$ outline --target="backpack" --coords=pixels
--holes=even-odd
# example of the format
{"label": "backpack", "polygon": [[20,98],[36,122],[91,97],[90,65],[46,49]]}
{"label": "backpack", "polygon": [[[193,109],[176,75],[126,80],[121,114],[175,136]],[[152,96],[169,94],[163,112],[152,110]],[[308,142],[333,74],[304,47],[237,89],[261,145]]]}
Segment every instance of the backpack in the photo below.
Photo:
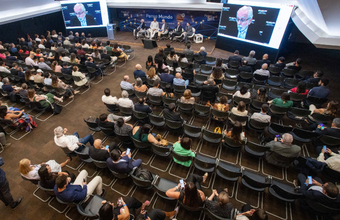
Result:
{"label": "backpack", "polygon": [[135,172],[135,176],[140,179],[143,180],[148,180],[152,182],[153,181],[153,177],[151,172],[149,170],[141,168],[137,168],[137,170]]}

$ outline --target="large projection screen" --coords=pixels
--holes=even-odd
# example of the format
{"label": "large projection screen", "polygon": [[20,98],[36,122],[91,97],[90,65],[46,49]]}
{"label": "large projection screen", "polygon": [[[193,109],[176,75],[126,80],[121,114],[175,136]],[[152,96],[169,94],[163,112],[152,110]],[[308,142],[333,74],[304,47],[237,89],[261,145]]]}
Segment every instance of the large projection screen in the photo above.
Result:
{"label": "large projection screen", "polygon": [[294,5],[282,4],[275,4],[248,2],[243,1],[241,5],[236,3],[239,1],[233,1],[229,0],[228,4],[224,4],[221,12],[219,28],[218,29],[218,36],[235,39],[236,40],[247,42],[272,48],[274,49],[278,49],[286,29]]}

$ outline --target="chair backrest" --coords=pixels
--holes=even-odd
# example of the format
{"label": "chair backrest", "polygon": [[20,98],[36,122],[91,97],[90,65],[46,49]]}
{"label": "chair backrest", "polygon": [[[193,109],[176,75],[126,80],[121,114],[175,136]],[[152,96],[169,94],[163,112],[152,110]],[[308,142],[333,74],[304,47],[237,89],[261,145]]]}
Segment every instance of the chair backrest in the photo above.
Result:
{"label": "chair backrest", "polygon": [[230,181],[236,182],[238,179],[242,174],[241,169],[238,167],[234,165],[220,161],[219,160],[217,166],[216,170],[216,174],[222,178],[227,180]]}
{"label": "chair backrest", "polygon": [[309,104],[313,104],[318,108],[322,105],[328,101],[328,99],[326,98],[317,98],[312,96],[308,96],[307,100]]}
{"label": "chair backrest", "polygon": [[100,131],[98,130],[99,128],[97,119],[94,120],[96,121],[90,120],[90,118],[86,119],[85,118],[83,119],[85,123],[86,123],[89,129],[95,131]]}
{"label": "chair backrest", "polygon": [[193,159],[193,157],[189,156],[184,156],[180,155],[173,151],[171,151],[171,156],[177,160],[181,162],[183,162],[192,161]]}
{"label": "chair backrest", "polygon": [[252,127],[256,129],[263,130],[268,126],[269,126],[270,123],[268,122],[262,122],[252,119],[251,120],[250,118],[249,123]]}
{"label": "chair backrest", "polygon": [[226,69],[226,74],[228,74],[230,76],[237,76],[239,73],[238,69]]}
{"label": "chair backrest", "polygon": [[293,157],[286,157],[279,154],[273,151],[271,151],[270,154],[271,154],[271,158],[277,162],[283,165],[280,166],[286,167],[284,166],[288,166],[297,158]]}
{"label": "chair backrest", "polygon": [[318,113],[314,113],[310,116],[312,116],[313,120],[319,124],[322,123],[326,123],[331,120],[332,120],[333,117],[332,116]]}
{"label": "chair backrest", "polygon": [[186,88],[185,86],[181,86],[173,84],[173,86],[174,92],[180,94],[184,93],[184,92]]}
{"label": "chair backrest", "polygon": [[166,195],[166,191],[169,189],[174,188],[176,185],[177,187],[178,182],[174,182],[166,179],[165,178],[161,178],[157,176],[155,180],[153,185],[156,190],[157,195],[167,200],[171,200],[172,201],[176,199],[171,198]]}
{"label": "chair backrest", "polygon": [[23,179],[32,183],[36,185],[38,184],[39,180],[34,180],[28,179],[25,177],[21,175],[22,179]]}
{"label": "chair backrest", "polygon": [[211,143],[219,144],[221,142],[222,138],[222,134],[220,133],[216,133],[212,131],[208,130],[204,128],[203,129],[202,133],[203,137],[202,135],[203,140],[204,140]]}
{"label": "chair backrest", "polygon": [[290,96],[290,100],[297,102],[300,101],[304,100],[306,97],[306,95],[304,95],[296,93],[291,92],[290,94],[289,92]]}
{"label": "chair backrest", "polygon": [[166,157],[164,156],[169,156],[171,152],[171,148],[170,147],[166,147],[161,145],[157,145],[153,143],[151,143],[151,147],[153,151],[156,155],[162,156]]}
{"label": "chair backrest", "polygon": [[280,71],[281,71],[280,68],[273,66],[269,66],[271,67],[268,67],[269,72],[274,75],[279,75]]}
{"label": "chair backrest", "polygon": [[68,155],[69,154],[73,153],[73,151],[71,151],[66,147],[60,147],[64,152],[64,153]]}
{"label": "chair backrest", "polygon": [[193,108],[193,104],[185,103],[178,101],[177,100],[177,104],[178,106],[180,111],[182,111],[191,112]]}
{"label": "chair backrest", "polygon": [[145,188],[149,189],[147,188],[152,188],[152,181],[148,180],[145,180],[140,178],[136,176],[135,175],[136,170],[132,173],[131,177],[134,183],[137,187]]}
{"label": "chair backrest", "polygon": [[147,84],[151,87],[155,86],[154,85],[154,81],[156,81],[148,78],[147,79]]}
{"label": "chair backrest", "polygon": [[268,149],[268,147],[266,147],[263,145],[259,144],[249,141],[248,141],[245,146],[245,148],[247,148],[251,151],[245,151],[253,155],[258,157],[260,156],[264,156],[264,151],[265,153]]}
{"label": "chair backrest", "polygon": [[227,111],[220,111],[213,108],[211,108],[211,112],[212,116],[217,117],[215,118],[226,120],[228,118],[229,114],[229,112]]}
{"label": "chair backrest", "polygon": [[119,106],[120,112],[124,115],[132,115],[132,108],[128,108],[121,106]]}
{"label": "chair backrest", "polygon": [[204,208],[200,207],[194,208],[186,205],[181,201],[178,200],[180,206],[189,211],[194,212],[198,212],[202,210]]}
{"label": "chair backrest", "polygon": [[115,112],[115,113],[120,111],[118,105],[114,104],[110,104],[104,103],[106,106],[109,112]]}
{"label": "chair backrest", "polygon": [[[101,197],[97,195],[90,195],[91,199],[87,199],[87,200],[85,203],[84,201],[78,204],[77,205],[77,209],[80,214],[88,218],[94,219],[92,218],[98,218],[99,216],[98,214],[100,209],[102,205],[102,201],[104,201],[105,200]],[[82,206],[87,205],[84,207]]]}
{"label": "chair backrest", "polygon": [[296,72],[297,71],[292,69],[286,68],[288,69],[283,69],[282,72],[283,75],[286,76],[291,77],[289,76],[294,76],[294,75]]}
{"label": "chair backrest", "polygon": [[109,169],[114,176],[119,179],[124,179],[130,176],[129,174],[125,173],[118,173],[110,169]]}
{"label": "chair backrest", "polygon": [[270,107],[270,112],[276,115],[283,115],[287,113],[290,108],[282,107],[275,105],[272,104]]}
{"label": "chair backrest", "polygon": [[213,220],[233,220],[230,218],[228,219],[223,217],[219,217],[219,216],[211,212],[208,208],[204,208],[204,212],[207,217],[208,215],[208,219]]}
{"label": "chair backrest", "polygon": [[269,192],[277,198],[285,202],[294,202],[294,200],[299,198],[303,196],[302,193],[299,193],[295,192],[294,187],[293,185],[289,185],[275,180],[271,180],[271,185],[269,189]]}
{"label": "chair backrest", "polygon": [[270,133],[274,135],[280,134],[287,133],[291,132],[293,129],[293,128],[294,127],[281,125],[277,123],[273,123],[273,121],[270,125],[269,130]]}
{"label": "chair backrest", "polygon": [[330,214],[334,214],[339,213],[340,209],[340,208],[335,208],[329,207],[318,202],[314,200],[310,199],[306,199],[305,201],[310,208],[320,213]]}
{"label": "chair backrest", "polygon": [[176,129],[182,128],[183,124],[182,122],[169,120],[167,119],[165,119],[165,124],[171,129],[177,130]]}
{"label": "chair backrest", "polygon": [[140,112],[133,109],[132,112],[133,112],[133,116],[137,118],[138,119],[142,120],[146,118],[148,118],[148,114],[144,112]]}
{"label": "chair backrest", "polygon": [[313,131],[305,130],[297,127],[293,129],[292,133],[293,133],[298,137],[304,139],[310,139],[315,136],[317,136],[317,134]]}
{"label": "chair backrest", "polygon": [[99,161],[95,160],[92,158],[90,159],[92,159],[95,166],[101,169],[107,168],[107,164],[106,161]]}
{"label": "chair backrest", "polygon": [[229,118],[235,122],[236,121],[238,121],[242,124],[248,121],[248,116],[240,116],[235,114],[231,112],[230,111]]}
{"label": "chair backrest", "polygon": [[150,120],[150,123],[157,126],[163,126],[165,123],[165,121],[163,117],[156,115],[155,115],[151,113],[151,114],[148,115]]}
{"label": "chair backrest", "polygon": [[135,91],[135,96],[136,94],[137,98],[145,98],[147,96],[146,92],[143,92]]}
{"label": "chair backrest", "polygon": [[200,136],[201,134],[201,129],[203,128],[199,127],[185,123],[183,123],[184,133],[185,134],[190,137],[196,138]]}
{"label": "chair backrest", "polygon": [[266,179],[266,177],[264,177],[256,173],[251,172],[247,170],[243,170],[242,175],[242,183],[247,183],[244,185],[251,189],[256,191],[260,191],[263,192],[265,188],[270,186],[270,184]]}
{"label": "chair backrest", "polygon": [[295,115],[295,116],[302,117],[308,117],[306,116],[310,115],[311,111],[306,109],[299,108],[293,107],[291,107],[289,111],[291,113]]}
{"label": "chair backrest", "polygon": [[215,159],[198,154],[197,154],[194,160],[194,164],[195,168],[196,168],[205,172],[206,171],[213,172],[215,170],[216,166],[216,159]]}
{"label": "chair backrest", "polygon": [[194,107],[195,113],[202,116],[206,116],[210,114],[210,107],[196,103],[194,103]]}
{"label": "chair backrest", "polygon": [[251,103],[251,99],[249,98],[245,98],[237,96],[235,96],[234,95],[233,100],[236,104],[236,105],[241,101],[243,101],[246,105],[250,103]]}
{"label": "chair backrest", "polygon": [[339,146],[340,144],[340,139],[339,137],[335,137],[327,135],[323,135],[320,137],[320,141],[324,144],[328,146]]}
{"label": "chair backrest", "polygon": [[148,98],[151,104],[156,105],[161,105],[162,101],[162,97],[160,96],[155,96],[148,94]]}
{"label": "chair backrest", "polygon": [[232,139],[229,137],[225,135],[223,135],[223,141],[224,139],[223,146],[224,146],[232,150],[241,150],[242,147],[244,143],[242,142],[236,142]]}
{"label": "chair backrest", "polygon": [[81,151],[83,152],[74,151],[74,153],[78,154],[77,155],[82,161],[91,162],[89,154],[89,147],[83,147],[85,148]]}
{"label": "chair backrest", "polygon": [[133,142],[135,147],[141,149],[146,149],[150,148],[151,144],[148,142],[144,142],[136,139],[132,137],[133,138],[131,138]]}
{"label": "chair backrest", "polygon": [[167,106],[171,104],[171,103],[175,103],[175,105],[177,100],[173,98],[162,97],[162,100],[165,107],[169,107]]}
{"label": "chair backrest", "polygon": [[99,127],[103,133],[107,136],[115,136],[114,130],[110,128],[107,128],[99,126]]}

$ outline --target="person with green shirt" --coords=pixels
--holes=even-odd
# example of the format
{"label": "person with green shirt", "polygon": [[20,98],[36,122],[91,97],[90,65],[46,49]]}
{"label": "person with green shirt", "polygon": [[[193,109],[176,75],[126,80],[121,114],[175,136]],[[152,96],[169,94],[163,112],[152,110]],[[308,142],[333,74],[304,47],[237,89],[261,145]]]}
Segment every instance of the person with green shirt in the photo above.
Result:
{"label": "person with green shirt", "polygon": [[[173,151],[177,154],[181,156],[188,156],[195,157],[195,153],[191,150],[192,140],[191,138],[185,137],[183,139],[179,138],[177,142],[173,144]],[[179,161],[175,158],[173,158],[175,162],[184,166],[189,167],[190,167],[192,161],[191,160],[184,162]]]}
{"label": "person with green shirt", "polygon": [[293,107],[293,101],[290,100],[290,94],[288,92],[284,92],[283,94],[282,92],[281,98],[276,98],[271,101],[267,102],[269,103],[276,106],[285,108],[289,108]]}
{"label": "person with green shirt", "polygon": [[133,138],[142,142],[147,142],[152,143],[157,145],[161,145],[161,143],[154,137],[156,136],[151,133],[151,127],[149,124],[145,124],[141,126],[135,126],[132,131],[132,136]]}
{"label": "person with green shirt", "polygon": [[107,44],[106,42],[107,46],[105,47],[108,52],[111,52],[113,47],[112,46],[110,42],[111,41],[107,41]]}

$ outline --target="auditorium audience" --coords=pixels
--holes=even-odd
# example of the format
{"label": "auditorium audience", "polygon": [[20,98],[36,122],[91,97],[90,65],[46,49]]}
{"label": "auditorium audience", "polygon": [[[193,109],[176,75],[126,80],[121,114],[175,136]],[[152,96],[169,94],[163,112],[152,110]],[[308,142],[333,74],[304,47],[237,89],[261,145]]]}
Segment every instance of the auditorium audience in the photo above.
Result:
{"label": "auditorium audience", "polygon": [[216,85],[216,84],[212,78],[210,78],[205,82],[204,82],[203,86],[199,87],[201,90],[203,94],[208,94],[209,96],[209,101],[212,103],[214,103],[217,95],[219,91],[219,89]]}
{"label": "auditorium audience", "polygon": [[323,71],[319,70],[317,70],[313,75],[312,77],[307,79],[308,80],[305,80],[306,83],[310,83],[316,86],[318,85],[319,81],[320,81],[322,76],[324,75]]}
{"label": "auditorium audience", "polygon": [[238,62],[240,65],[241,63],[242,58],[239,56],[239,50],[235,50],[233,55],[231,56],[229,56],[228,61],[229,62],[231,61]]}
{"label": "auditorium audience", "polygon": [[[66,171],[67,172],[53,172],[50,165],[48,164],[42,164],[38,171],[38,174],[40,178],[40,185],[45,188],[49,189],[53,189],[55,185],[55,182],[56,178],[60,175],[66,175],[71,178],[71,182],[74,182],[75,178],[75,176],[74,174],[70,174]],[[68,158],[67,161],[69,160]]]}
{"label": "auditorium audience", "polygon": [[318,85],[320,86],[312,88],[307,95],[310,96],[321,99],[326,98],[327,98],[330,92],[329,88],[325,87],[329,84],[329,80],[324,78],[323,78],[319,81]]}
{"label": "auditorium audience", "polygon": [[57,61],[53,61],[51,65],[51,69],[55,72],[60,72],[61,74],[61,70],[62,68],[60,65],[59,66]]}
{"label": "auditorium audience", "polygon": [[145,92],[149,89],[148,88],[145,84],[144,85],[142,79],[138,77],[136,80],[136,84],[134,86],[134,90],[140,92]]}
{"label": "auditorium audience", "polygon": [[174,79],[173,80],[173,85],[179,86],[183,86],[187,87],[188,83],[189,85],[189,80],[184,80],[181,74],[182,73],[177,72]]}
{"label": "auditorium audience", "polygon": [[132,160],[131,155],[131,150],[129,154],[126,154],[126,151],[122,152],[118,149],[115,149],[111,151],[110,156],[110,157],[106,160],[108,168],[113,171],[120,174],[126,173],[130,173],[133,169],[134,167],[138,167],[142,164],[142,160],[140,159]]}
{"label": "auditorium audience", "polygon": [[149,55],[146,62],[146,68],[148,71],[151,67],[155,67],[156,65],[154,61],[153,60],[152,56],[150,55]]}
{"label": "auditorium audience", "polygon": [[124,119],[122,118],[118,118],[114,126],[114,128],[115,134],[123,136],[130,136],[131,134],[131,130],[132,132],[133,125],[126,123]]}
{"label": "auditorium audience", "polygon": [[214,109],[225,112],[228,111],[229,111],[228,97],[226,96],[221,96],[218,103],[215,103],[213,106]]}
{"label": "auditorium audience", "polygon": [[166,59],[169,60],[176,62],[177,62],[179,58],[177,54],[176,55],[175,51],[170,51],[170,53],[167,57]]}
{"label": "auditorium audience", "polygon": [[267,63],[263,63],[265,64],[262,64],[261,69],[258,69],[252,74],[257,75],[270,77],[270,72],[266,69],[268,68],[268,64]]}
{"label": "auditorium audience", "polygon": [[[248,115],[248,111],[246,109],[246,104],[242,101],[240,101],[237,106],[238,107],[234,107],[231,109],[231,113],[232,113],[239,116],[246,116]],[[236,122],[234,121],[230,118],[229,119],[233,124]],[[242,126],[245,126],[246,124],[246,122],[242,123]]]}
{"label": "auditorium audience", "polygon": [[87,78],[85,74],[80,72],[78,66],[74,65],[72,68],[72,76],[80,77],[79,78],[80,80],[78,81],[74,80],[74,83],[75,85],[80,87],[86,85],[84,86],[89,86],[88,78]]}
{"label": "auditorium audience", "polygon": [[252,97],[253,100],[256,100],[260,102],[267,102],[268,100],[268,98],[266,93],[266,89],[265,87],[261,87],[255,92],[253,92]]}
{"label": "auditorium audience", "polygon": [[52,78],[52,87],[54,88],[58,88],[62,90],[62,93],[58,94],[66,98],[68,97],[70,99],[74,98],[74,95],[79,93],[79,91],[75,91],[72,87],[66,84],[59,79],[58,78],[56,75],[54,75],[50,78]]}
{"label": "auditorium audience", "polygon": [[43,57],[39,58],[38,68],[39,67],[41,69],[52,70],[50,66],[46,64],[44,58]]}
{"label": "auditorium audience", "polygon": [[261,111],[259,112],[254,112],[251,117],[252,120],[253,118],[253,120],[265,123],[270,123],[271,121],[271,117],[272,116],[268,115],[269,107],[267,104],[262,104],[261,109]]}
{"label": "auditorium audience", "polygon": [[25,73],[25,82],[29,82],[34,80],[34,74],[30,71],[32,70],[27,70]]}
{"label": "auditorium audience", "polygon": [[235,121],[233,126],[231,130],[227,131],[228,130],[224,130],[224,134],[228,137],[232,139],[235,143],[239,143],[239,144],[245,141],[246,140],[245,133],[243,131],[242,125],[239,121]]}
{"label": "auditorium audience", "polygon": [[128,108],[132,108],[133,110],[134,106],[133,102],[130,98],[129,100],[129,95],[127,91],[125,90],[123,90],[121,94],[122,96],[122,98],[119,98],[116,104],[117,104],[122,107]]}
{"label": "auditorium audience", "polygon": [[279,57],[278,60],[274,66],[278,68],[280,71],[286,67],[285,60],[285,58],[283,57]]}
{"label": "auditorium audience", "polygon": [[159,76],[156,74],[156,69],[153,67],[151,67],[148,71],[146,75],[147,79],[152,80],[160,80]]}
{"label": "auditorium audience", "polygon": [[209,76],[215,80],[222,80],[224,79],[224,75],[221,67],[215,67],[211,75]]}
{"label": "auditorium audience", "polygon": [[110,93],[110,89],[109,88],[105,88],[107,89],[104,89],[104,95],[102,97],[102,102],[106,103],[107,104],[116,104],[118,100],[117,100],[116,96],[112,97]]}
{"label": "auditorium audience", "polygon": [[129,59],[130,55],[126,55],[119,47],[118,49],[118,45],[119,44],[115,43],[114,42],[112,52],[112,56],[115,56],[121,59],[123,59],[123,58],[127,61]]}
{"label": "auditorium audience", "polygon": [[[195,157],[195,152],[193,152],[191,148],[192,144],[192,139],[188,137],[179,138],[181,137],[179,137],[177,142],[173,144],[173,151],[177,154],[181,156],[188,156]],[[174,161],[179,164],[188,167],[190,167],[192,160],[186,161],[179,161],[175,158],[173,158]]]}
{"label": "auditorium audience", "polygon": [[240,90],[235,92],[233,95],[233,97],[237,96],[243,98],[249,98],[251,97],[251,93],[248,91],[248,87],[245,85],[243,85],[240,89]]}
{"label": "auditorium audience", "polygon": [[293,62],[289,63],[286,64],[286,68],[294,70],[297,72],[298,72],[300,71],[302,67],[301,66],[302,59],[301,58],[297,58],[297,60]]}
{"label": "auditorium audience", "polygon": [[184,63],[188,63],[188,59],[187,59],[185,54],[181,54],[179,58],[178,62]]}
{"label": "auditorium audience", "polygon": [[263,65],[264,64],[266,63],[268,68],[269,65],[270,67],[271,62],[268,58],[269,56],[268,54],[264,54],[262,58],[262,60],[257,60],[256,64],[255,65],[255,69],[261,69]]}
{"label": "auditorium audience", "polygon": [[86,66],[95,69],[95,72],[91,73],[91,79],[93,76],[95,80],[99,75],[101,75],[101,74],[105,76],[106,74],[101,72],[103,71],[101,69],[103,66],[103,64],[95,64],[92,57],[88,57],[85,63]]}
{"label": "auditorium audience", "polygon": [[44,81],[44,77],[42,76],[43,72],[41,69],[39,69],[36,71],[36,75],[34,75],[34,83],[43,83]]}
{"label": "auditorium audience", "polygon": [[30,66],[37,67],[38,65],[37,61],[35,59],[35,53],[32,51],[31,51],[29,56],[27,58],[26,56],[25,63],[25,64]]}
{"label": "auditorium audience", "polygon": [[166,82],[171,84],[173,83],[174,75],[170,74],[170,72],[169,68],[165,68],[163,72],[161,73],[160,78],[162,82]]}
{"label": "auditorium audience", "polygon": [[115,123],[111,121],[108,119],[108,115],[105,113],[101,114],[99,117],[98,126],[104,128],[108,129],[112,129],[113,131]]}
{"label": "auditorium audience", "polygon": [[117,143],[113,142],[109,144],[107,150],[105,146],[102,146],[102,140],[100,139],[96,139],[94,142],[93,147],[92,144],[89,148],[89,156],[93,159],[99,161],[106,161],[110,156],[110,152],[115,149]]}
{"label": "auditorium audience", "polygon": [[159,61],[160,61],[164,62],[166,58],[165,53],[164,55],[164,50],[161,48],[160,48],[158,53],[155,55],[154,59],[155,63],[157,63],[158,65]]}
{"label": "auditorium audience", "polygon": [[249,53],[248,57],[244,57],[243,56],[242,61],[245,60],[247,61],[247,65],[252,66],[254,66],[255,65],[257,60],[256,59],[255,57],[254,59],[255,53],[254,49],[253,51],[252,49]]}
{"label": "auditorium audience", "polygon": [[51,109],[55,101],[53,100],[56,100],[60,102],[63,102],[63,98],[59,98],[51,93],[48,93],[44,95],[40,95],[36,94],[35,90],[33,89],[28,89],[27,94],[27,96],[31,102],[39,102],[42,107],[44,108],[51,107]]}
{"label": "auditorium audience", "polygon": [[151,132],[151,127],[149,124],[145,124],[141,126],[135,126],[132,131],[132,137],[137,140],[144,142],[147,142],[159,145],[161,145],[161,144],[155,137]]}
{"label": "auditorium audience", "polygon": [[194,54],[194,52],[191,48],[191,44],[187,44],[186,47],[187,48],[183,50],[183,54],[185,54],[186,56],[190,55],[188,56],[193,56]]}

